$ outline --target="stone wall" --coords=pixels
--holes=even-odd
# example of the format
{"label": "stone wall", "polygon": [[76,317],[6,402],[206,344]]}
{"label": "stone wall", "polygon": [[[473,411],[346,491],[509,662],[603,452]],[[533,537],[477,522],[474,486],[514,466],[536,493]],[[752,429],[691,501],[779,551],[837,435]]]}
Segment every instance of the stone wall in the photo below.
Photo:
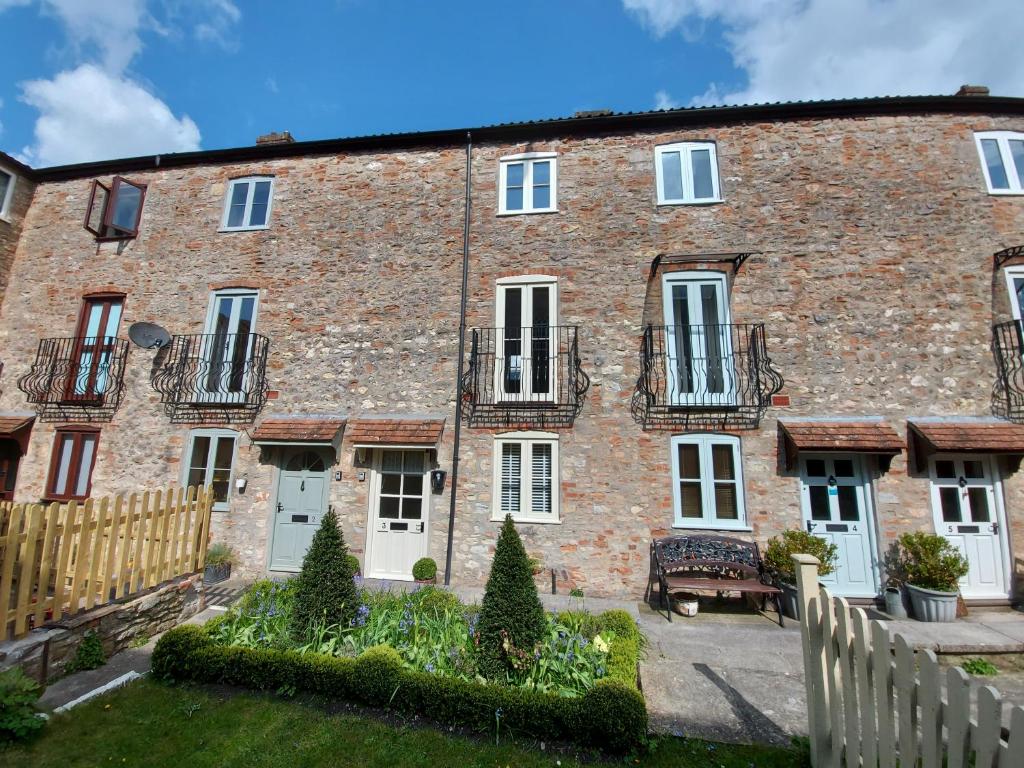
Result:
{"label": "stone wall", "polygon": [[185,621],[202,610],[205,604],[202,573],[158,586],[142,596],[135,596],[124,602],[107,604],[60,622],[45,625],[16,640],[0,643],[0,671],[17,665],[28,675],[44,684],[64,676],[66,667],[74,658],[78,647],[87,633],[96,633],[100,638],[107,658],[127,648],[135,641],[143,641]]}
{"label": "stone wall", "polygon": [[0,305],[2,305],[6,292],[18,242],[21,234],[23,221],[30,205],[35,187],[35,183],[19,174],[15,166],[5,161],[5,157],[0,152],[0,169],[15,175],[15,187],[6,219],[0,216]]}
{"label": "stone wall", "polygon": [[[759,540],[800,523],[799,479],[778,459],[778,418],[881,416],[904,434],[909,416],[987,416],[995,374],[990,344],[992,323],[1009,318],[1004,280],[992,268],[992,253],[1019,242],[1024,232],[1024,198],[987,195],[972,133],[977,130],[1024,130],[1020,118],[927,114],[739,124],[589,137],[557,136],[527,144],[485,144],[474,147],[468,327],[493,327],[496,278],[538,272],[559,278],[559,323],[579,325],[582,362],[592,382],[582,414],[561,436],[561,522],[519,526],[528,550],[589,594],[640,596],[647,584],[649,539],[669,532],[673,523],[668,430],[644,431],[631,417],[630,400],[637,380],[641,328],[659,304],[660,278],[650,279],[655,254],[757,251],[730,280],[732,321],[766,323],[768,352],[785,378],[789,406],[771,409],[757,429],[740,432],[749,534]],[[436,462],[451,470],[462,232],[464,149],[460,147],[295,158],[233,165],[159,169],[127,175],[149,186],[138,239],[122,245],[98,244],[81,227],[90,179],[42,184],[28,214],[0,323],[9,383],[29,367],[40,335],[71,335],[83,293],[112,288],[127,293],[122,328],[137,320],[157,321],[176,333],[201,332],[211,287],[249,286],[261,289],[257,331],[271,337],[269,413],[440,416],[448,418]],[[189,427],[171,424],[149,382],[152,352],[132,348],[124,404],[101,433],[93,493],[112,493],[179,478]],[[463,432],[452,582],[477,585],[485,579],[499,525],[491,521],[493,430],[465,427]],[[281,449],[257,448],[242,434],[234,473],[249,483],[213,521],[214,536],[239,548],[248,575],[266,570]],[[724,203],[695,206],[657,206],[652,155],[657,144],[688,139],[716,140]],[[559,212],[524,216],[497,216],[497,158],[520,151],[557,151]],[[871,464],[880,549],[905,530],[933,530],[928,480],[909,471],[905,452],[884,474]],[[217,232],[228,178],[260,173],[276,176],[271,228],[254,232]],[[343,440],[329,494],[355,554],[365,556],[369,483],[360,480],[353,446]],[[19,499],[42,495],[54,425],[37,422],[18,484]],[[1018,474],[1007,474],[1003,488],[1015,552],[1024,540],[1024,487]],[[444,564],[450,487],[431,497],[430,554]],[[8,385],[0,398],[1,410],[24,409],[22,393]]]}

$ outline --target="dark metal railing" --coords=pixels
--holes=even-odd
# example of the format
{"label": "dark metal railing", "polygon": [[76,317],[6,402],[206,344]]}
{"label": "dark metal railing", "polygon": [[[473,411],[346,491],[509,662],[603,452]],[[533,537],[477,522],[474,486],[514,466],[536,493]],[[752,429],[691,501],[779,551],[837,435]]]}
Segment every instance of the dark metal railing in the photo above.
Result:
{"label": "dark metal railing", "polygon": [[1024,424],[1024,332],[1019,321],[1014,320],[993,326],[993,350],[997,374],[992,393],[992,403],[993,413],[1002,418]]}
{"label": "dark metal railing", "polygon": [[469,365],[463,380],[463,407],[469,423],[474,426],[510,426],[514,425],[551,426],[571,424],[581,410],[590,381],[581,364],[578,346],[578,330],[576,326],[532,326],[521,328],[480,328],[472,330]]}
{"label": "dark metal railing", "polygon": [[781,376],[773,367],[767,352],[764,324],[646,326],[643,332],[640,355],[640,373],[632,404],[634,418],[645,427],[724,427],[755,428],[772,400],[771,396],[781,390],[784,382]]}
{"label": "dark metal railing", "polygon": [[161,400],[173,421],[190,423],[207,421],[230,422],[251,421],[266,403],[268,391],[266,369],[269,341],[266,337],[253,333],[215,334],[174,335],[169,346],[162,350],[152,377],[153,386],[161,395]]}
{"label": "dark metal railing", "polygon": [[18,380],[18,387],[36,407],[41,417],[45,419],[73,418],[87,420],[108,420],[120,404],[124,390],[124,370],[129,347],[128,340],[111,337],[77,337],[40,339],[35,360],[29,372]]}

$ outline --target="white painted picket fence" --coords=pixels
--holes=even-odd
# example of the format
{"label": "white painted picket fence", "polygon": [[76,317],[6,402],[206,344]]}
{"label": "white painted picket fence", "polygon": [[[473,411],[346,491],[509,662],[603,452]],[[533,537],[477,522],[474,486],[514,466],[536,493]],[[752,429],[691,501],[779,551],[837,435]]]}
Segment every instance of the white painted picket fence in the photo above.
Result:
{"label": "white painted picket fence", "polygon": [[802,638],[812,765],[816,768],[837,768],[844,766],[950,768],[1024,768],[1024,707],[1012,707],[1008,739],[1002,737],[1002,700],[998,691],[988,685],[977,689],[976,714],[972,715],[969,677],[961,668],[949,668],[943,676],[933,651],[915,651],[899,633],[892,638],[884,622],[868,619],[866,613],[818,586],[818,560],[808,555],[796,555]]}

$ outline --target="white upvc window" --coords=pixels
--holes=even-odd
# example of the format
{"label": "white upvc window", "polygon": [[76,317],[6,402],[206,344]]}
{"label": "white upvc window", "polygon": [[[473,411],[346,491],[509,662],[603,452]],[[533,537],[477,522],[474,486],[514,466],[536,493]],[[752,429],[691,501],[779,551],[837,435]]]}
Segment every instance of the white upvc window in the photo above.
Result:
{"label": "white upvc window", "polygon": [[268,229],[273,199],[273,176],[234,178],[229,184],[226,196],[221,226],[221,231],[234,231]]}
{"label": "white upvc window", "polygon": [[1024,133],[1007,131],[975,132],[976,143],[989,194],[1008,194],[1017,195],[1024,194]]}
{"label": "white upvc window", "polygon": [[497,435],[495,439],[493,520],[503,520],[507,513],[517,522],[540,523],[559,523],[559,480],[558,437],[556,433],[542,432],[513,432]]}
{"label": "white upvc window", "polygon": [[721,202],[716,146],[714,142],[682,142],[655,147],[657,199],[659,205],[680,204],[696,204]]}
{"label": "white upvc window", "polygon": [[1,166],[0,167],[0,219],[6,221],[10,221],[10,211],[13,199],[14,190],[17,177],[14,173]]}
{"label": "white upvc window", "polygon": [[183,469],[182,485],[186,486],[205,487],[212,488],[214,493],[213,509],[219,511],[228,511],[238,432],[225,429],[195,429],[190,432]]}
{"label": "white upvc window", "polygon": [[499,214],[506,215],[557,211],[557,154],[534,152],[502,157],[499,162]]}
{"label": "white upvc window", "polygon": [[674,507],[674,526],[682,528],[749,529],[745,514],[740,447],[739,438],[723,435],[683,435],[670,438]]}

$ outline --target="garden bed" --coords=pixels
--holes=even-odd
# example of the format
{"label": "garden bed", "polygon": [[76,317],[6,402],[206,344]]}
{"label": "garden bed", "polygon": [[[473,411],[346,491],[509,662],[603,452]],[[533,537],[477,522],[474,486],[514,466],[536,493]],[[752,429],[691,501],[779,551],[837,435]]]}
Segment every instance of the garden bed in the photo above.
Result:
{"label": "garden bed", "polygon": [[509,648],[516,658],[503,680],[484,679],[478,668],[477,608],[462,605],[451,593],[431,586],[411,593],[377,593],[360,589],[358,609],[347,627],[321,625],[300,640],[289,630],[293,593],[291,585],[261,582],[248,592],[237,608],[202,627],[181,627],[167,633],[158,644],[153,657],[154,674],[165,679],[228,683],[263,690],[313,693],[424,716],[443,724],[545,739],[570,740],[621,751],[632,748],[646,737],[647,713],[637,682],[637,669],[643,638],[631,617],[621,610],[595,616],[583,612],[547,616],[547,634],[531,653]]}

